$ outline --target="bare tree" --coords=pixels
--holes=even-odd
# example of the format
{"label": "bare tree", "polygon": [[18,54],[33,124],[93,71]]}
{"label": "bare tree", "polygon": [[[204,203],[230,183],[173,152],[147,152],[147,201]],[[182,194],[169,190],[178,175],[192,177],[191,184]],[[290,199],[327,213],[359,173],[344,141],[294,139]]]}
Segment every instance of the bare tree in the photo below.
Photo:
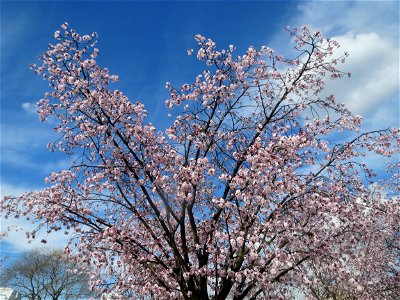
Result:
{"label": "bare tree", "polygon": [[69,299],[84,299],[89,297],[90,292],[88,288],[88,277],[83,268],[70,259],[60,250],[37,249],[24,252],[13,264],[6,269],[1,276],[1,281],[2,285],[7,285],[17,290],[25,298],[33,300],[50,299],[54,300]]}

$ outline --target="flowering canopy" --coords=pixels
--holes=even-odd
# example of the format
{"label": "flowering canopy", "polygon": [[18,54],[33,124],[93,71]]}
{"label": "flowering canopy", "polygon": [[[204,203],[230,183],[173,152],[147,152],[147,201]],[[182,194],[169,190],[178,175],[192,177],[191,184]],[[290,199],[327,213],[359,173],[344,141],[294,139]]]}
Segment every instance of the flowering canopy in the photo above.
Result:
{"label": "flowering canopy", "polygon": [[[394,192],[396,177],[371,188],[375,173],[360,159],[369,151],[389,157],[399,152],[399,129],[390,129],[359,133],[362,118],[354,115],[332,96],[321,96],[325,80],[336,79],[351,74],[341,72],[337,67],[348,55],[337,55],[339,44],[305,28],[288,30],[298,55],[293,59],[284,58],[268,47],[250,48],[242,56],[234,57],[235,46],[219,51],[212,40],[196,34],[198,49],[187,51],[206,63],[206,70],[193,81],[176,88],[167,82],[170,97],[165,103],[175,117],[173,122],[163,133],[146,121],[147,112],[141,102],[132,103],[121,91],[110,89],[110,83],[119,79],[97,64],[96,33],[81,36],[66,23],[55,34],[57,45],[51,45],[41,57],[41,64],[31,67],[50,83],[51,90],[38,103],[38,113],[42,121],[55,118],[60,139],[48,147],[73,155],[76,159],[69,169],[51,174],[46,181],[52,185],[44,190],[6,198],[2,205],[3,216],[20,215],[39,221],[38,230],[56,231],[67,230],[72,237],[65,250],[76,255],[76,259],[92,267],[91,284],[101,293],[109,293],[119,299],[141,296],[158,299],[246,299],[289,298],[296,288],[308,291],[325,282],[314,270],[318,265],[328,269],[328,277],[356,297],[371,299],[379,295],[391,296],[396,286],[398,256],[396,252],[399,211],[397,197],[385,198],[384,188]],[[340,132],[353,132],[353,139],[344,142]],[[34,238],[35,232],[28,233],[28,238]]]}

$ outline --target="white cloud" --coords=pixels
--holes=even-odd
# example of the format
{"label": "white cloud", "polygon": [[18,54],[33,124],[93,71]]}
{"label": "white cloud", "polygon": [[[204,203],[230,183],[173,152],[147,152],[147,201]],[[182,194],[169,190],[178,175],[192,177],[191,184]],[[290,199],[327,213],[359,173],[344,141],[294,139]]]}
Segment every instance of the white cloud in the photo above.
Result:
{"label": "white cloud", "polygon": [[[309,25],[313,30],[318,29],[327,37],[333,38],[341,44],[340,52],[348,51],[350,56],[345,64],[339,67],[345,71],[352,71],[352,77],[334,81],[327,80],[326,94],[334,94],[339,101],[344,103],[355,113],[360,114],[371,119],[364,119],[370,129],[372,125],[383,126],[398,126],[399,112],[398,100],[392,101],[393,95],[399,95],[399,44],[398,15],[399,5],[398,1],[308,1],[300,3],[297,7],[298,11],[290,20],[289,24],[295,26]],[[382,118],[380,123],[378,118]]]}
{"label": "white cloud", "polygon": [[[53,153],[46,149],[46,144],[55,141],[57,137],[56,133],[51,128],[49,123],[40,123],[35,115],[30,112],[34,105],[26,102],[21,106],[29,115],[21,121],[16,123],[7,123],[7,126],[2,127],[1,134],[1,150],[2,154],[0,160],[3,165],[13,166],[13,168],[21,167],[35,170],[46,175],[51,172],[61,170],[69,167],[73,157],[66,157],[57,153]],[[47,163],[42,163],[45,158]]]}
{"label": "white cloud", "polygon": [[[63,248],[66,244],[69,238],[63,232],[59,232],[48,235],[44,232],[40,232],[36,238],[29,244],[26,237],[26,232],[30,232],[35,229],[36,229],[37,225],[22,218],[14,219],[16,218],[11,218],[5,219],[3,216],[0,221],[0,231],[8,234],[0,240],[8,243],[17,251],[29,250],[35,248],[42,247],[45,245],[40,241],[45,238],[47,241],[46,247],[59,248]],[[0,188],[1,200],[6,195],[11,195],[18,196],[27,191],[31,191],[37,189],[37,187],[17,186],[7,183],[1,181]],[[9,227],[11,230],[7,232]]]}
{"label": "white cloud", "polygon": [[3,182],[1,182],[0,187],[0,198],[2,199],[4,196],[9,195],[13,195],[17,196],[22,194],[27,191],[32,187],[15,186],[11,184]]}
{"label": "white cloud", "polygon": [[31,113],[36,114],[36,104],[31,102],[23,102],[21,106],[24,111],[28,113]]}
{"label": "white cloud", "polygon": [[[399,127],[400,123],[399,86],[399,34],[398,21],[399,1],[305,1],[298,4],[297,9],[286,23],[291,26],[309,25],[313,31],[320,30],[324,36],[337,40],[341,46],[337,52],[338,57],[345,51],[350,54],[345,64],[339,66],[342,71],[352,71],[352,77],[333,81],[327,80],[325,94],[334,94],[339,102],[344,102],[351,111],[364,117],[363,131],[393,127]],[[386,167],[385,161],[390,159],[371,153],[363,160],[378,173],[378,176],[384,176]],[[287,45],[287,37],[278,31],[272,40],[272,46],[289,57],[291,52],[282,45]]]}
{"label": "white cloud", "polygon": [[336,95],[338,100],[343,101],[355,113],[362,114],[376,108],[379,104],[394,93],[399,90],[399,49],[390,39],[382,37],[375,33],[355,34],[350,32],[333,38],[341,44],[340,51],[345,51],[351,54],[345,65],[346,70],[351,71],[353,76],[349,79],[345,79],[333,81],[329,81],[326,89],[327,93],[331,93]]}
{"label": "white cloud", "polygon": [[[23,13],[20,13],[11,18],[7,17],[3,18],[2,23],[2,42],[3,46],[7,45],[9,49],[16,44],[21,42],[24,32],[29,25],[29,20],[27,15]],[[6,51],[5,47],[1,47],[1,54],[3,58],[12,53]]]}
{"label": "white cloud", "polygon": [[26,237],[26,232],[30,232],[36,229],[37,225],[25,220],[19,219],[7,219],[1,218],[1,230],[2,232],[6,231],[8,227],[12,228],[2,240],[12,245],[13,248],[17,251],[21,251],[28,250],[44,246],[45,245],[41,242],[43,238],[47,241],[46,246],[54,248],[63,248],[67,244],[68,240],[68,236],[61,232],[54,233],[48,234],[42,231],[38,234],[36,238],[29,243]]}
{"label": "white cloud", "polygon": [[388,98],[385,102],[375,108],[375,109],[365,116],[365,130],[371,130],[379,128],[383,128],[396,127],[400,128],[400,111],[399,96],[396,92],[392,97]]}
{"label": "white cloud", "polygon": [[355,34],[362,33],[374,32],[379,35],[387,37],[395,41],[398,39],[398,15],[399,3],[396,1],[373,1],[369,2],[363,1],[326,1],[322,2],[314,1],[307,1],[299,4],[298,9],[300,13],[295,16],[292,21],[294,26],[309,25],[322,31],[330,36],[345,33],[352,30]]}

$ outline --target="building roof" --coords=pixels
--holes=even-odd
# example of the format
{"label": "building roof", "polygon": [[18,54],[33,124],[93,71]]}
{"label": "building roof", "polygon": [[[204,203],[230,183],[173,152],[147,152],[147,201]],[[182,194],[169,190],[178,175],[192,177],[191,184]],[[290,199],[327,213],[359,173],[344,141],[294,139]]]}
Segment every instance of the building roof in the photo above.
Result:
{"label": "building roof", "polygon": [[1,287],[0,288],[0,300],[19,300],[21,299],[21,295],[15,290],[11,288]]}

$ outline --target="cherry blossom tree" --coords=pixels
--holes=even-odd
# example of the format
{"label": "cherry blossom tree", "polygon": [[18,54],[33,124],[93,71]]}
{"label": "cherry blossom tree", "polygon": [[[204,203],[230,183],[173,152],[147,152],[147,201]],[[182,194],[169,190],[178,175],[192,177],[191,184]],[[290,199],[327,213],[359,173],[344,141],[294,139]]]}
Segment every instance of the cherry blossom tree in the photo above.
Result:
{"label": "cherry blossom tree", "polygon": [[[146,120],[147,113],[142,103],[129,101],[125,94],[109,86],[119,78],[97,64],[97,33],[81,36],[66,23],[55,33],[56,45],[51,45],[32,69],[50,83],[51,90],[38,103],[39,119],[55,121],[60,140],[48,145],[51,150],[64,152],[76,159],[70,168],[49,175],[47,189],[4,198],[1,214],[6,217],[25,217],[38,222],[37,230],[26,234],[33,239],[40,230],[52,231],[67,230],[72,239],[64,249],[82,263],[91,267],[91,287],[118,299],[141,297],[145,299],[289,299],[296,288],[309,291],[329,279],[356,298],[375,299],[382,297],[384,289],[394,289],[399,265],[395,247],[387,247],[380,241],[396,241],[399,214],[396,164],[389,166],[389,176],[379,182],[363,157],[371,152],[390,157],[399,153],[400,133],[396,128],[365,132],[361,130],[362,117],[353,114],[332,95],[323,96],[324,81],[351,76],[337,67],[346,60],[347,53],[340,54],[338,43],[304,27],[287,30],[293,42],[295,58],[286,58],[267,47],[250,47],[242,56],[234,56],[235,46],[219,51],[212,40],[196,34],[197,49],[187,51],[205,64],[205,70],[191,82],[178,87],[166,83],[170,96],[164,103],[170,111],[171,125],[160,132]],[[318,294],[309,292],[309,298],[318,298]],[[325,267],[325,276],[317,275]]]}

